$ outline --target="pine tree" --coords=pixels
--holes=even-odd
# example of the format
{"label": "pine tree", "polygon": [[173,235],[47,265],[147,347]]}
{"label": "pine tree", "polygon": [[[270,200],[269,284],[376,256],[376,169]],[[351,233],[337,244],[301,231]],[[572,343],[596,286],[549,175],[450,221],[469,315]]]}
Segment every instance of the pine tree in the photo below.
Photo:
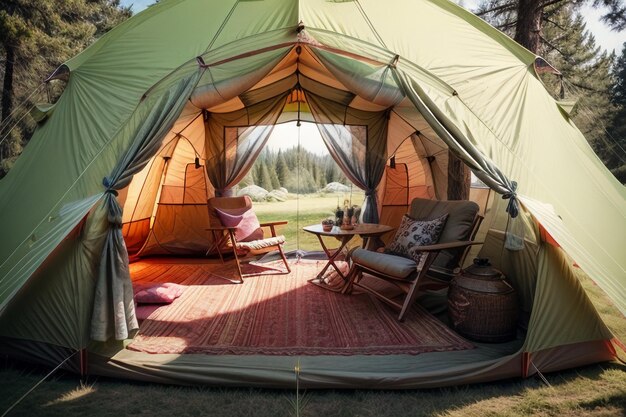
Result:
{"label": "pine tree", "polygon": [[325,182],[326,184],[330,183],[334,181],[334,174],[333,165],[325,162],[324,167],[324,176]]}
{"label": "pine tree", "polygon": [[293,172],[296,168],[297,164],[297,155],[295,155],[296,149],[298,148],[290,148],[285,150],[283,154],[285,161],[289,170]]}
{"label": "pine tree", "polygon": [[[25,101],[38,85],[62,63],[86,47],[98,37],[123,20],[130,16],[130,9],[119,7],[119,0],[3,0],[0,4],[0,46],[2,86],[0,118],[4,123],[15,107]],[[34,129],[35,123],[28,115],[14,128],[10,135],[0,147],[0,178],[5,175]],[[29,99],[24,107],[28,109],[35,101],[41,101],[44,97],[36,96]],[[52,84],[51,93],[55,96],[60,93],[60,87]],[[12,115],[11,120],[19,120],[23,114]],[[6,129],[1,136],[6,135]],[[15,125],[9,121],[10,126]]]}
{"label": "pine tree", "polygon": [[281,150],[279,150],[276,160],[276,172],[280,186],[284,187],[287,182],[287,178],[289,177],[289,168],[286,161],[285,157]]}
{"label": "pine tree", "polygon": [[258,177],[258,181],[259,181],[257,185],[267,190],[272,190],[272,181],[266,160],[261,160],[259,166],[260,174]]}
{"label": "pine tree", "polygon": [[611,94],[612,103],[617,109],[613,114],[612,119],[609,124],[609,130],[611,146],[607,147],[604,157],[609,168],[616,177],[622,184],[626,184],[626,43],[624,43],[621,54],[616,61],[613,69],[613,73],[615,78],[615,83],[612,89]]}
{"label": "pine tree", "polygon": [[485,0],[480,5],[476,13],[498,28],[511,35],[519,43],[531,51],[537,53],[545,42],[551,43],[555,40],[545,36],[544,30],[549,27],[559,27],[550,18],[550,14],[556,10],[567,8],[576,12],[584,3],[589,3],[594,7],[605,7],[605,13],[602,19],[615,30],[623,30],[626,26],[626,8],[621,0],[514,0]]}
{"label": "pine tree", "polygon": [[[551,1],[547,0],[510,1],[500,0],[490,0],[482,3],[479,10],[480,15],[518,40],[517,32],[522,29],[518,28],[520,6],[527,15],[529,6],[535,14],[539,11],[540,23],[533,29],[536,45],[523,44],[544,58],[563,75],[556,75],[548,73],[540,76],[556,100],[577,101],[571,116],[597,154],[611,170],[620,165],[611,160],[615,142],[607,132],[615,119],[616,105],[611,100],[611,90],[614,80],[610,69],[615,57],[608,54],[596,45],[594,37],[587,31],[583,18],[577,12],[584,1],[564,0]],[[615,28],[623,27],[625,19],[626,9],[615,9],[618,0],[606,0],[609,10],[605,20]]]}
{"label": "pine tree", "polygon": [[246,187],[251,185],[255,185],[256,183],[255,175],[256,171],[254,168],[253,168],[248,171],[248,172],[240,182],[239,185],[242,187]]}
{"label": "pine tree", "polygon": [[317,191],[317,187],[314,181],[311,173],[304,167],[300,167],[296,172],[296,175],[293,175],[288,178],[286,183],[288,188],[291,192],[302,193],[311,193]]}
{"label": "pine tree", "polygon": [[544,43],[541,54],[563,74],[564,83],[562,92],[560,79],[544,77],[544,81],[548,86],[552,84],[556,98],[563,98],[577,103],[571,115],[575,123],[601,158],[607,143],[607,127],[611,120],[611,116],[615,109],[611,101],[611,89],[614,81],[611,73],[611,69],[614,57],[596,46],[594,37],[587,30],[582,16],[573,14],[571,8],[562,8],[551,15],[551,21],[556,24],[546,29],[545,36],[559,41],[555,44]]}
{"label": "pine tree", "polygon": [[321,176],[322,178],[321,172],[320,161],[316,160],[313,166],[313,172],[312,170],[313,179],[314,183],[315,183],[317,188],[323,188],[323,184],[321,184]]}
{"label": "pine tree", "polygon": [[[250,171],[249,175],[253,177],[257,185],[268,190],[275,189],[281,186],[286,188],[291,192],[308,193],[317,192],[329,182],[339,182],[345,184],[350,184],[346,177],[330,155],[317,155],[302,148],[294,147],[287,149],[283,149],[276,152],[266,148],[260,154]],[[271,165],[271,161],[275,161],[275,166]]]}
{"label": "pine tree", "polygon": [[343,184],[347,184],[349,183],[347,179],[347,178],[339,167],[333,159],[329,156],[327,159],[327,164],[330,166],[332,175],[332,182],[338,182]]}
{"label": "pine tree", "polygon": [[271,168],[269,169],[268,169],[270,176],[270,180],[272,185],[270,190],[273,190],[278,189],[282,186],[279,180],[275,169]]}

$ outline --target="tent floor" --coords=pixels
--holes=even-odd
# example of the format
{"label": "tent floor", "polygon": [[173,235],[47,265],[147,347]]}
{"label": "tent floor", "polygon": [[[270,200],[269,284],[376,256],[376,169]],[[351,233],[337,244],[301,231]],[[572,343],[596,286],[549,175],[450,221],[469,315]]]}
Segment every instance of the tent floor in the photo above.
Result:
{"label": "tent floor", "polygon": [[[516,376],[520,374],[521,360],[520,349],[524,341],[519,339],[511,342],[499,344],[488,344],[474,343],[476,348],[467,350],[422,353],[417,355],[398,354],[386,355],[354,355],[346,356],[318,355],[314,356],[248,355],[172,354],[153,354],[123,349],[111,357],[90,363],[92,371],[105,375],[128,377],[129,371],[135,379],[159,382],[185,384],[202,384],[226,386],[255,386],[279,388],[293,388],[297,377],[302,388],[410,388],[442,386],[484,381]],[[211,274],[232,270],[218,260],[187,258],[151,258],[131,264],[131,275],[134,283],[161,282],[175,282],[187,285],[203,285]]]}

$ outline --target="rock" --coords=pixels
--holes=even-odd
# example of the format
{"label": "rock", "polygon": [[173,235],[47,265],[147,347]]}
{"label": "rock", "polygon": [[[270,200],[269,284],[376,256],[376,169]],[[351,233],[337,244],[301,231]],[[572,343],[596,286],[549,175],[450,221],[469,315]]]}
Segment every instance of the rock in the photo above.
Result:
{"label": "rock", "polygon": [[350,187],[346,186],[346,185],[336,182],[332,182],[328,184],[322,189],[322,192],[327,193],[345,193],[350,192]]}
{"label": "rock", "polygon": [[285,193],[280,190],[273,190],[267,194],[265,198],[266,201],[276,201],[280,202],[288,200],[287,199],[287,193]]}
{"label": "rock", "polygon": [[256,185],[251,185],[241,189],[237,192],[237,196],[248,195],[251,199],[253,201],[257,202],[264,201],[269,193],[263,188]]}
{"label": "rock", "polygon": [[287,189],[281,188],[283,189],[278,188],[280,189],[273,190],[269,193],[272,193],[280,196],[286,199],[288,196],[288,191],[282,191]]}

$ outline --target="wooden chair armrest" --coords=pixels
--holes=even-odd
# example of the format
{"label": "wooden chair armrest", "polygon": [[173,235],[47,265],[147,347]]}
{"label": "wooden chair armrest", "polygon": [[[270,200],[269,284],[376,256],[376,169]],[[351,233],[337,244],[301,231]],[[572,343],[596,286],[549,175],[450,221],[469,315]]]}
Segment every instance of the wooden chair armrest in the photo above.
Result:
{"label": "wooden chair armrest", "polygon": [[276,237],[277,235],[275,226],[288,224],[288,221],[274,221],[272,222],[268,222],[262,223],[261,222],[260,227],[269,227],[271,232],[272,237]]}
{"label": "wooden chair armrest", "polygon": [[458,248],[485,243],[478,241],[457,241],[453,242],[443,243],[430,245],[420,246],[416,246],[411,249],[427,252],[440,251],[442,250]]}
{"label": "wooden chair armrest", "polygon": [[272,226],[283,225],[288,224],[288,221],[273,221],[271,222],[265,222],[260,224],[261,227],[268,227]]}

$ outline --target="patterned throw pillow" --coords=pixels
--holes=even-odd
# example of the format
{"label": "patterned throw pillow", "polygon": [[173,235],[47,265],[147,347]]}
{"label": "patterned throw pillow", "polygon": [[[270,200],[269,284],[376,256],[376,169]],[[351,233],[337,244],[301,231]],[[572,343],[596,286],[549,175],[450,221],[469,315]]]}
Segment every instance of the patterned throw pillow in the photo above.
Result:
{"label": "patterned throw pillow", "polygon": [[432,244],[437,242],[446,222],[448,215],[444,215],[433,220],[423,221],[413,219],[407,215],[403,216],[401,223],[392,241],[385,250],[386,253],[412,259],[417,263],[419,268],[421,268],[425,259],[422,252],[418,251],[418,247]]}

